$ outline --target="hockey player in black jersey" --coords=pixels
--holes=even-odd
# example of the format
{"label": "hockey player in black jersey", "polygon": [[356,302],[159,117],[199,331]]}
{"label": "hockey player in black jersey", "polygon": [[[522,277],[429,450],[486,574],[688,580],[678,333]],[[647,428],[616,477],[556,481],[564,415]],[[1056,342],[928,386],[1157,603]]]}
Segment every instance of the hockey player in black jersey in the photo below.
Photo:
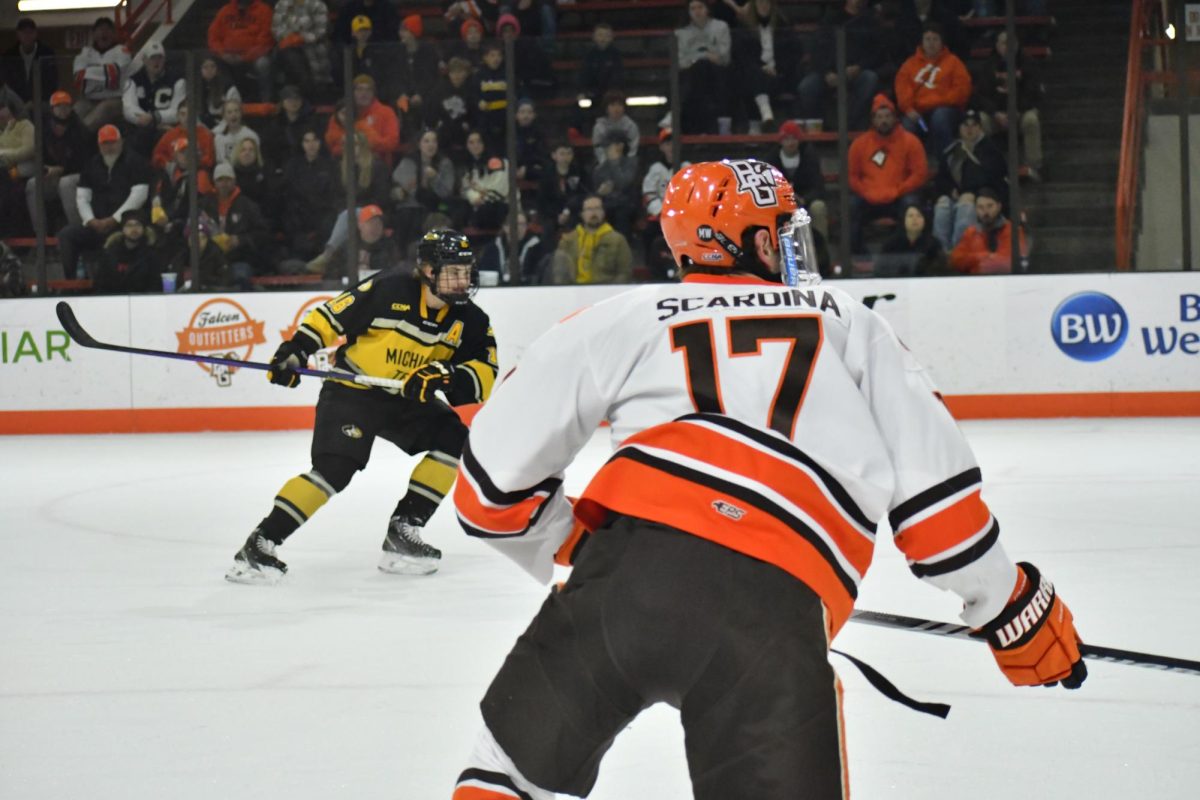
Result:
{"label": "hockey player in black jersey", "polygon": [[[275,497],[273,509],[252,532],[225,577],[232,582],[275,583],[288,570],[275,549],[336,493],[346,488],[355,472],[366,466],[375,437],[383,438],[411,454],[424,453],[390,519],[379,564],[381,571],[404,574],[429,574],[437,570],[442,552],[422,541],[421,530],[453,484],[467,428],[451,406],[484,402],[490,394],[497,374],[496,346],[488,316],[470,300],[478,285],[473,251],[466,237],[452,230],[435,230],[425,234],[418,248],[418,265],[413,275],[398,270],[381,273],[309,312],[292,338],[282,344],[272,358],[268,379],[289,388],[300,383],[295,369],[306,364],[309,356],[344,336],[347,342],[336,351],[335,367],[349,373],[404,380],[402,390],[369,388],[331,380],[324,384],[316,409],[310,470],[287,481]],[[436,397],[441,391],[450,405]]]}

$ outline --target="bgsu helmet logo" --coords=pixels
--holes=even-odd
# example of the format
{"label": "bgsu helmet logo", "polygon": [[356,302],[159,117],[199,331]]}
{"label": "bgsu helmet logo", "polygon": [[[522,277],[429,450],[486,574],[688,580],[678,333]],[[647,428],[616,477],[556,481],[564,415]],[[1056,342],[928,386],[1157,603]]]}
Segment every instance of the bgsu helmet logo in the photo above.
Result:
{"label": "bgsu helmet logo", "polygon": [[[234,300],[226,298],[213,298],[203,303],[194,313],[186,328],[176,332],[178,352],[197,355],[208,355],[246,361],[250,359],[254,346],[265,343],[262,321],[253,320],[244,307]],[[230,385],[232,375],[238,368],[222,365],[212,365],[200,363],[200,367],[212,375],[221,387]]]}

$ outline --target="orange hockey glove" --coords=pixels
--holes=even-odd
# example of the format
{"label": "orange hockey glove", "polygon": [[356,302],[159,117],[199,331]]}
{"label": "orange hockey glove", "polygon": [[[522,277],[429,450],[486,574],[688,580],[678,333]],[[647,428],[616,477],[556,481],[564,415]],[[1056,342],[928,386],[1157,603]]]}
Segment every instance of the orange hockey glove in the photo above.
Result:
{"label": "orange hockey glove", "polygon": [[1074,626],[1071,612],[1056,594],[1053,586],[1031,563],[1018,563],[1018,581],[1008,604],[998,617],[982,629],[999,667],[1012,684],[1019,686],[1034,685],[1053,686],[1060,682],[1067,689],[1078,689],[1088,675],[1079,650],[1080,640]]}

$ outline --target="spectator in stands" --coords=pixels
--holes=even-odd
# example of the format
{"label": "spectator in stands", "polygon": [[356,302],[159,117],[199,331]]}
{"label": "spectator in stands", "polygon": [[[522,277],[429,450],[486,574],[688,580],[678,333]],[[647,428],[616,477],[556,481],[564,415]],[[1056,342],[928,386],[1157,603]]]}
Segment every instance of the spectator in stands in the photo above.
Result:
{"label": "spectator in stands", "polygon": [[270,172],[265,165],[257,142],[251,139],[243,139],[238,145],[231,163],[234,168],[236,182],[242,194],[255,202],[263,213],[269,228],[274,229],[277,216],[277,187]]}
{"label": "spectator in stands", "polygon": [[21,219],[25,204],[23,195],[26,182],[35,173],[35,129],[33,124],[26,116],[23,103],[14,95],[0,102],[0,236],[10,236],[23,231],[26,227]]}
{"label": "spectator in stands", "polygon": [[227,4],[220,9],[210,25],[208,32],[208,48],[226,65],[245,94],[252,78],[257,84],[259,100],[268,103],[271,99],[271,64],[270,55],[275,42],[271,32],[273,10],[264,0],[228,0]]}
{"label": "spectator in stands", "polygon": [[800,81],[798,89],[799,116],[808,119],[824,119],[832,98],[836,97],[837,82],[835,36],[837,28],[845,27],[846,49],[847,123],[851,130],[864,130],[868,124],[872,100],[879,82],[877,69],[880,65],[883,40],[879,23],[865,0],[846,0],[842,7],[827,14],[816,36],[809,73]]}
{"label": "spectator in stands", "polygon": [[99,260],[92,289],[97,293],[121,294],[161,292],[163,288],[161,277],[162,268],[155,245],[155,232],[147,225],[144,209],[129,209],[122,214],[120,228],[109,236]]}
{"label": "spectator in stands", "polygon": [[[976,222],[965,231],[961,239],[950,254],[950,264],[961,273],[972,274],[1008,273],[1013,272],[1011,242],[1011,222],[1003,216],[1000,196],[991,187],[983,187],[977,193],[975,210]],[[1018,232],[1023,263],[1028,252],[1023,224]]]}
{"label": "spectator in stands", "polygon": [[926,26],[933,22],[940,27],[946,46],[962,60],[969,58],[970,41],[960,21],[960,14],[953,0],[909,0],[903,6],[897,21],[897,35],[908,54],[921,45]]}
{"label": "spectator in stands", "polygon": [[[674,139],[672,128],[664,128],[658,133],[658,157],[647,170],[642,182],[642,204],[644,208],[646,224],[643,230],[643,241],[646,265],[653,279],[661,281],[674,280],[677,276],[677,267],[662,234],[660,220],[661,210],[666,187],[677,170],[673,163]],[[684,161],[678,169],[686,168],[691,163]]]}
{"label": "spectator in stands", "polygon": [[728,115],[729,71],[731,60],[731,38],[729,26],[723,21],[711,18],[706,0],[690,0],[688,4],[689,23],[676,31],[683,111],[683,132],[688,133],[712,133],[718,130],[717,118]]}
{"label": "spectator in stands", "polygon": [[740,5],[734,0],[723,0],[726,4],[735,10],[739,25],[732,32],[733,61],[737,77],[736,82],[744,107],[740,112],[757,111],[759,124],[754,129],[773,128],[775,117],[774,105],[778,105],[780,95],[796,86],[799,49],[796,42],[788,36],[788,22],[779,9],[779,0],[748,0]]}
{"label": "spectator in stands", "polygon": [[508,85],[504,64],[502,43],[493,41],[487,43],[482,49],[482,62],[472,79],[475,83],[478,98],[476,118],[476,127],[480,129],[486,140],[498,148],[503,148],[506,140],[507,98]]}
{"label": "spectator in stands", "polygon": [[305,133],[316,125],[315,114],[297,86],[289,85],[281,89],[279,108],[277,112],[264,127],[261,138],[263,157],[275,173],[280,172],[289,159],[302,154],[302,139]]}
{"label": "spectator in stands", "polygon": [[415,152],[401,160],[392,175],[393,186],[390,194],[396,208],[395,223],[397,240],[402,247],[422,233],[422,222],[428,214],[436,212],[448,212],[454,199],[455,185],[455,169],[451,159],[439,152],[437,131],[427,130],[422,133]]}
{"label": "spectator in stands", "polygon": [[477,103],[473,88],[467,82],[471,69],[470,64],[462,58],[456,57],[449,59],[446,77],[436,91],[427,113],[427,124],[437,131],[442,150],[450,154],[462,153],[470,127],[471,114]]}
{"label": "spectator in stands", "polygon": [[828,214],[824,194],[824,179],[819,157],[811,144],[802,141],[803,133],[799,124],[791,119],[780,125],[779,138],[780,145],[778,149],[772,149],[764,160],[779,169],[795,190],[797,203],[808,210],[812,219],[812,228],[824,238],[828,239]]}
{"label": "spectator in stands", "polygon": [[946,253],[941,244],[933,235],[925,213],[920,204],[908,203],[902,207],[901,217],[902,223],[884,243],[875,262],[874,273],[879,277],[935,276],[948,274],[948,261]]}
{"label": "spectator in stands", "polygon": [[167,67],[165,50],[160,42],[151,42],[144,49],[142,66],[131,74],[126,84],[123,96],[123,113],[127,126],[126,145],[145,157],[150,158],[154,147],[163,133],[178,123],[178,105],[186,98],[187,84],[181,72]]}
{"label": "spectator in stands", "polygon": [[[387,78],[393,74],[392,62],[395,58],[394,47],[374,40],[374,29],[370,18],[364,15],[358,15],[352,22],[351,26],[353,41],[349,46],[351,51],[351,77],[368,76],[376,81],[377,86],[388,86]],[[344,60],[340,57],[333,60],[332,71],[334,86],[339,94],[343,93],[345,79]]]}
{"label": "spectator in stands", "polygon": [[149,164],[135,153],[125,151],[119,129],[112,124],[103,126],[97,134],[99,153],[91,159],[81,175],[76,192],[76,202],[81,224],[68,224],[57,235],[65,278],[87,277],[81,271],[80,255],[100,249],[110,234],[117,230],[124,211],[144,208],[149,198],[149,185],[152,178]]}
{"label": "spectator in stands", "polygon": [[995,142],[984,135],[980,113],[975,109],[968,109],[959,126],[959,137],[942,153],[936,183],[938,197],[934,211],[934,234],[948,251],[956,245],[966,229],[975,223],[976,192],[986,186],[997,190],[1003,199],[1007,200],[1007,162]]}
{"label": "spectator in stands", "polygon": [[468,63],[472,71],[480,65],[482,57],[482,47],[485,30],[483,25],[478,19],[468,18],[462,24],[460,30],[460,42],[451,42],[446,45],[448,49],[447,55],[460,58]]}
{"label": "spectator in stands", "polygon": [[972,94],[972,81],[963,62],[944,46],[941,27],[935,23],[926,23],[921,44],[913,55],[902,65],[895,78],[895,91],[904,126],[909,132],[926,135],[931,154],[936,157],[951,143],[962,111]]}
{"label": "spectator in stands", "polygon": [[17,42],[5,52],[2,73],[6,73],[8,86],[27,106],[33,102],[33,83],[35,70],[41,72],[41,89],[43,101],[58,90],[59,81],[54,49],[39,41],[37,23],[27,16],[17,20],[16,31]]}
{"label": "spectator in stands", "polygon": [[[61,210],[68,224],[81,225],[75,199],[80,174],[97,151],[95,139],[74,111],[72,98],[68,92],[60,90],[50,96],[50,111],[43,129],[43,162],[44,166],[43,197],[47,216],[46,230],[55,230],[62,225],[52,221],[55,197],[61,205]],[[32,177],[26,183],[26,198],[31,222],[36,220],[36,179]]]}
{"label": "spectator in stands", "polygon": [[426,118],[429,112],[427,105],[435,92],[439,71],[440,58],[436,45],[431,42],[423,41],[424,25],[420,15],[412,14],[403,18],[398,31],[400,47],[389,76],[393,81],[386,94],[394,103],[401,116],[402,127],[417,131],[433,126],[434,121]]}
{"label": "spectator in stands", "polygon": [[[365,135],[370,151],[376,155],[390,168],[394,154],[400,143],[400,124],[395,112],[377,99],[374,79],[366,75],[360,75],[354,79],[353,92],[355,107],[355,129]],[[344,147],[346,109],[339,104],[338,109],[329,121],[325,136],[326,143],[334,157],[340,156]]]}
{"label": "spectator in stands", "polygon": [[340,211],[322,253],[306,264],[308,271],[314,273],[324,273],[329,259],[336,250],[344,246],[348,238],[350,219],[346,210],[345,198],[352,183],[355,188],[355,212],[368,205],[376,205],[383,208],[388,205],[390,190],[390,169],[381,158],[372,152],[365,132],[359,129],[355,133],[354,162],[349,161],[348,150],[339,154],[341,198]]}
{"label": "spectator in stands", "polygon": [[602,197],[590,194],[582,203],[580,224],[562,237],[552,260],[550,280],[544,282],[559,284],[608,284],[633,282],[632,253],[627,239],[606,221]]}
{"label": "spectator in stands", "polygon": [[539,181],[549,156],[543,131],[537,121],[536,109],[533,101],[527,98],[518,101],[515,120],[517,163],[517,179],[523,181]]}
{"label": "spectator in stands", "polygon": [[[386,234],[384,211],[377,205],[371,204],[361,208],[357,215],[358,239],[358,251],[355,263],[355,270],[349,273],[351,281],[361,281],[373,274],[382,270],[393,269],[400,263],[400,252],[394,239]],[[347,248],[341,247],[332,254],[325,273],[326,277],[338,277],[347,275]]]}
{"label": "spectator in stands", "polygon": [[854,254],[863,252],[862,230],[865,221],[881,216],[896,217],[903,205],[919,202],[918,192],[927,180],[928,166],[923,147],[915,136],[897,125],[895,105],[884,95],[880,94],[873,101],[872,126],[851,144],[848,157],[848,178],[851,191],[850,202],[851,247]]}
{"label": "spectator in stands", "polygon": [[315,128],[308,128],[301,137],[301,153],[290,158],[284,168],[282,182],[283,210],[281,224],[287,256],[306,262],[321,254],[339,212],[345,209],[336,163],[323,151],[321,136]]}
{"label": "spectator in stands", "polygon": [[447,0],[444,15],[448,22],[475,19],[488,28],[494,29],[499,16],[502,12],[502,5],[506,8],[509,4],[509,0]]}
{"label": "spectator in stands", "polygon": [[625,154],[627,141],[619,132],[612,132],[604,143],[606,157],[594,168],[592,178],[594,193],[601,197],[604,203],[606,217],[614,227],[627,237],[631,237],[633,221],[640,208],[637,178],[638,172],[638,158]]}
{"label": "spectator in stands", "polygon": [[[1016,42],[1016,97],[1020,131],[1030,178],[1036,181],[1041,179],[1040,172],[1043,168],[1041,127],[1038,109],[1041,103],[1044,89],[1040,72]],[[985,132],[1008,135],[1012,127],[1008,115],[1007,54],[1008,37],[1004,30],[996,35],[993,52],[979,74],[976,88],[975,102],[980,106]]]}
{"label": "spectator in stands", "polygon": [[[612,25],[602,22],[593,27],[592,43],[584,54],[578,77],[577,100],[588,100],[593,114],[602,107],[602,100],[611,90],[620,90],[624,81],[623,59],[621,53],[613,44],[614,37]],[[582,123],[584,117],[580,111],[572,124],[579,130],[585,129]]]}
{"label": "spectator in stands", "polygon": [[627,144],[627,155],[636,157],[640,136],[640,132],[636,123],[626,114],[626,96],[618,90],[611,90],[603,97],[605,114],[595,121],[592,131],[592,140],[597,164],[602,163],[606,157],[607,142],[616,134],[624,138]]}
{"label": "spectator in stands", "polygon": [[527,36],[523,39],[518,40],[522,33],[522,27],[516,16],[510,13],[501,14],[497,24],[497,37],[503,42],[511,39],[514,43],[514,68],[518,94],[539,98],[548,98],[554,96],[558,87],[558,80],[551,62],[539,39]]}
{"label": "spectator in stands", "polygon": [[[177,124],[164,133],[154,148],[151,163],[155,169],[164,169],[175,157],[175,142],[188,136],[188,117],[192,103],[186,97],[177,107]],[[198,147],[198,157],[200,168],[211,170],[215,163],[215,140],[213,134],[199,119],[196,124],[196,136]]]}
{"label": "spectator in stands", "polygon": [[0,71],[0,104],[6,104],[11,103],[16,107],[23,109],[24,103],[18,94],[9,88],[4,82],[4,74]]}
{"label": "spectator in stands", "polygon": [[[542,235],[529,227],[525,212],[518,212],[516,220],[518,240],[517,255],[520,283],[524,285],[536,284],[540,279],[548,254]],[[499,230],[494,238],[490,239],[481,250],[478,263],[481,286],[508,285],[514,283],[509,260],[509,227],[507,222]]]}
{"label": "spectator in stands", "polygon": [[469,227],[485,230],[492,230],[500,226],[508,213],[509,166],[506,160],[490,152],[482,132],[476,130],[467,135],[467,159],[461,172],[460,181],[459,227]]}
{"label": "spectator in stands", "polygon": [[230,100],[241,100],[241,94],[221,62],[213,56],[208,56],[202,61],[200,69],[200,78],[195,107],[200,111],[199,121],[211,129],[222,121],[225,103]]}
{"label": "spectator in stands", "polygon": [[544,171],[539,185],[537,206],[539,219],[548,241],[554,242],[557,232],[573,227],[577,220],[584,197],[589,193],[589,187],[582,169],[576,161],[574,149],[569,142],[559,141],[551,147],[551,164]]}
{"label": "spectator in stands", "polygon": [[[170,263],[186,243],[182,235],[189,221],[191,175],[189,170],[188,143],[187,138],[177,138],[172,145],[173,155],[171,162],[160,170],[152,187],[150,219],[158,234],[158,245],[164,263]],[[215,190],[207,170],[202,167],[198,170],[196,183],[198,198],[213,194]]]}
{"label": "spectator in stands", "polygon": [[212,238],[221,249],[229,263],[235,284],[244,290],[250,288],[250,278],[269,271],[268,250],[270,238],[267,223],[258,205],[242,194],[237,184],[233,165],[224,161],[214,168],[213,179],[216,192],[201,199],[201,209],[213,223]]}
{"label": "spectator in stands", "polygon": [[349,45],[353,41],[352,22],[356,17],[364,16],[370,19],[375,33],[374,39],[378,42],[395,41],[399,20],[395,7],[389,0],[349,0],[340,4],[332,38],[335,43]]}
{"label": "spectator in stands", "polygon": [[231,162],[237,147],[243,139],[251,139],[261,146],[261,140],[257,133],[243,123],[243,107],[240,100],[227,100],[224,105],[222,113],[222,121],[213,129],[214,139],[214,154],[217,162]]}
{"label": "spectator in stands", "polygon": [[[200,288],[207,291],[227,291],[236,290],[235,280],[223,251],[212,238],[214,223],[202,213],[199,218],[195,238],[199,251]],[[183,248],[170,264],[170,270],[176,273],[181,287],[189,284],[191,280],[190,259],[190,248]],[[191,239],[191,235],[185,235],[185,239]]]}
{"label": "spectator in stands", "polygon": [[111,18],[101,16],[93,23],[90,45],[83,47],[74,60],[73,69],[75,83],[81,93],[75,107],[76,111],[90,130],[97,130],[103,125],[116,122],[121,118],[123,81],[131,60],[130,52],[123,46],[117,43],[115,26]]}
{"label": "spectator in stands", "polygon": [[313,96],[319,84],[328,84],[331,80],[331,64],[329,54],[328,25],[328,8],[322,0],[276,0],[272,18],[272,34],[277,44],[273,59],[272,68],[274,82],[298,86],[306,96]]}

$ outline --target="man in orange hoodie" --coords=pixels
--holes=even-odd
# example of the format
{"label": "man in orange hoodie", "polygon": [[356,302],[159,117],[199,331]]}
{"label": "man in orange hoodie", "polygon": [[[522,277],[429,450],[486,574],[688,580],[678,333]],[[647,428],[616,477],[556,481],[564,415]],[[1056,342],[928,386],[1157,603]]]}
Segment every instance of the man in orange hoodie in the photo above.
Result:
{"label": "man in orange hoodie", "polygon": [[271,98],[270,54],[275,44],[272,29],[273,9],[262,0],[228,0],[213,20],[208,30],[208,48],[230,68],[245,98],[251,73],[257,82],[261,102],[269,102]]}
{"label": "man in orange hoodie", "polygon": [[926,134],[932,155],[939,156],[955,137],[960,113],[967,103],[972,93],[972,81],[964,63],[945,46],[941,25],[931,22],[924,26],[921,44],[913,55],[902,65],[895,78],[895,91],[904,126],[909,132]]}
{"label": "man in orange hoodie", "polygon": [[[355,129],[363,132],[366,136],[371,150],[391,168],[393,162],[393,156],[400,144],[400,122],[394,111],[376,98],[376,82],[370,75],[359,75],[354,79],[353,88],[356,118]],[[344,148],[345,131],[337,113],[330,118],[325,135],[325,141],[334,157],[340,156]]]}
{"label": "man in orange hoodie", "polygon": [[918,192],[927,180],[928,166],[923,146],[915,136],[897,125],[895,105],[884,95],[878,94],[872,104],[871,128],[856,139],[850,147],[848,157],[850,196],[850,220],[852,253],[862,253],[862,227],[865,220],[881,216],[898,216],[900,208],[908,203],[919,204]]}
{"label": "man in orange hoodie", "polygon": [[[167,130],[159,140],[152,153],[152,166],[156,169],[165,169],[174,160],[176,152],[175,143],[187,137],[188,114],[190,109],[190,102],[186,98],[180,102],[177,110],[178,116],[177,125]],[[198,120],[196,126],[199,167],[211,170],[215,163],[214,150],[214,138],[212,132]]]}
{"label": "man in orange hoodie", "polygon": [[[1011,244],[1011,223],[1001,213],[1002,208],[997,192],[989,187],[984,187],[977,194],[976,205],[977,224],[968,228],[950,254],[951,265],[957,270],[965,274],[984,274],[1009,273],[1013,272]],[[1029,252],[1022,225],[1019,234],[1022,263]]]}

